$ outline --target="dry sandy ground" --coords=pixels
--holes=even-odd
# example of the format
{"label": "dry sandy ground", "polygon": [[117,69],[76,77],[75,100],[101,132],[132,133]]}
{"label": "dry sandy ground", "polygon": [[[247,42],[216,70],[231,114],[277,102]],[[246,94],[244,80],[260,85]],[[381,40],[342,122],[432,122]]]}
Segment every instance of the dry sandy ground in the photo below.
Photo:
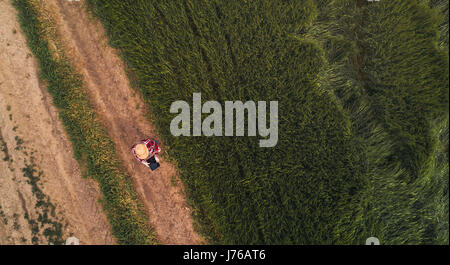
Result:
{"label": "dry sandy ground", "polygon": [[[148,137],[158,139],[154,128],[146,118],[146,111],[142,100],[131,88],[122,63],[115,50],[108,46],[104,31],[99,22],[86,13],[83,2],[51,0],[45,2],[48,8],[55,16],[58,32],[70,57],[78,72],[82,74],[93,105],[108,130],[109,135],[116,145],[117,155],[121,159],[132,178],[134,185],[144,204],[150,219],[150,223],[154,228],[159,242],[163,244],[201,244],[205,241],[194,231],[192,218],[184,196],[182,184],[178,179],[175,167],[162,159],[160,168],[153,172],[138,162],[131,154],[130,147],[137,142]],[[173,176],[178,180],[176,185],[171,184]],[[164,153],[164,145],[162,147]]]}
{"label": "dry sandy ground", "polygon": [[[77,162],[74,160],[71,145],[48,95],[43,85],[39,83],[37,65],[27,46],[16,17],[16,11],[8,0],[0,0],[0,208],[0,244],[31,244],[34,236],[34,243],[47,244],[49,240],[42,234],[46,226],[40,228],[39,213],[43,214],[44,208],[37,205],[39,192],[34,191],[21,169],[25,167],[25,160],[29,165],[32,157],[34,157],[35,169],[43,172],[37,185],[51,204],[56,205],[55,217],[50,217],[51,221],[63,224],[64,239],[71,235],[79,238],[81,244],[111,244],[115,243],[111,236],[108,222],[101,208],[97,202],[99,194],[98,188],[93,181],[82,178]],[[38,228],[39,232],[32,233],[33,228]]]}

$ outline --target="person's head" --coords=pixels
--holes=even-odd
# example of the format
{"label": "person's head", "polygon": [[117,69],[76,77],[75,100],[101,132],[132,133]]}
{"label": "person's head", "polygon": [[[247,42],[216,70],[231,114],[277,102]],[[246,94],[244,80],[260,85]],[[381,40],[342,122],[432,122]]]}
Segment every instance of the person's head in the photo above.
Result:
{"label": "person's head", "polygon": [[149,155],[149,151],[145,144],[137,144],[135,147],[135,152],[138,158],[143,159],[147,159]]}

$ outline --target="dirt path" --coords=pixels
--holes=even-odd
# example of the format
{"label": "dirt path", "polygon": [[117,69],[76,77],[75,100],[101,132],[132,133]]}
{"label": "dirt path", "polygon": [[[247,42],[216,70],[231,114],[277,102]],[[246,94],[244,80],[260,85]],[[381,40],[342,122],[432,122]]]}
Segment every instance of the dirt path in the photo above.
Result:
{"label": "dirt path", "polygon": [[118,156],[124,163],[133,180],[134,185],[144,204],[150,219],[150,223],[154,228],[159,242],[165,244],[201,244],[204,240],[193,230],[193,220],[183,194],[183,187],[179,180],[175,186],[171,181],[177,174],[175,167],[162,159],[160,168],[153,172],[139,163],[130,153],[130,148],[135,142],[148,137],[158,139],[154,128],[146,118],[146,111],[142,100],[131,88],[122,63],[115,50],[108,46],[104,31],[99,22],[87,14],[83,5],[85,1],[73,2],[52,0],[47,2],[49,8],[55,16],[59,33],[71,59],[77,70],[82,74],[94,106],[108,130],[109,135],[115,144]]}
{"label": "dirt path", "polygon": [[[48,210],[50,221],[63,226],[62,241],[71,235],[80,239],[80,244],[113,244],[109,224],[97,200],[99,196],[98,188],[95,182],[82,178],[77,162],[74,160],[71,145],[43,84],[39,84],[37,64],[27,46],[16,17],[16,11],[8,0],[0,0],[0,244],[28,244],[32,243],[45,244],[51,242],[44,234],[45,227],[52,227],[47,222],[42,229],[40,225],[45,222],[38,216]],[[23,168],[33,169],[43,172],[35,187],[27,178]],[[44,195],[55,207],[55,217],[51,217],[51,205],[38,204]]]}

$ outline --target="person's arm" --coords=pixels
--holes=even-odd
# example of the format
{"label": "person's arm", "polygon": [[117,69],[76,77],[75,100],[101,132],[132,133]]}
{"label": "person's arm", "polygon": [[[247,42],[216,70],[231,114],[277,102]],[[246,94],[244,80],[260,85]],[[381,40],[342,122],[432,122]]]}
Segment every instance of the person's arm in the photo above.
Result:
{"label": "person's arm", "polygon": [[142,160],[141,163],[148,167],[150,167],[149,163],[145,160]]}
{"label": "person's arm", "polygon": [[154,152],[156,156],[158,154],[161,152],[161,149],[159,145],[156,141],[153,141]]}
{"label": "person's arm", "polygon": [[136,159],[140,161],[140,160],[137,156],[135,150],[136,144],[131,147],[131,151],[133,155]]}
{"label": "person's arm", "polygon": [[156,162],[160,163],[159,162],[159,153],[161,152],[161,148],[159,147],[158,142],[154,140],[150,140],[149,142],[148,140],[148,145],[151,149],[152,150],[152,154],[155,158]]}

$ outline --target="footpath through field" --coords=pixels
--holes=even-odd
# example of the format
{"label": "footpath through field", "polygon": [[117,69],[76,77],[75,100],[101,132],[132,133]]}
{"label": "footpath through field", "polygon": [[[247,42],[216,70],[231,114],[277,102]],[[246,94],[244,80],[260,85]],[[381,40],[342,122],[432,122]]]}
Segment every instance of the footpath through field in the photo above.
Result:
{"label": "footpath through field", "polygon": [[[72,234],[80,239],[80,244],[114,244],[106,216],[97,202],[100,193],[97,183],[92,180],[83,178],[73,153],[71,144],[49,94],[39,79],[37,62],[26,44],[26,40],[17,20],[17,13],[9,0],[0,0],[0,198],[0,244],[53,244],[45,234],[49,233],[58,234],[58,229],[47,222],[59,223],[63,224],[62,233],[58,239],[64,241]],[[26,164],[35,163],[33,169],[42,173],[34,172],[36,187],[25,175]],[[49,201],[55,206],[55,217],[50,210],[48,215],[43,213],[53,207],[47,207]]]}
{"label": "footpath through field", "polygon": [[[99,22],[86,12],[83,1],[62,1],[52,0],[45,2],[55,17],[58,32],[67,50],[67,54],[78,72],[82,75],[92,103],[107,130],[110,137],[115,144],[118,157],[122,160],[133,181],[136,190],[142,200],[156,234],[158,241],[163,244],[201,244],[205,241],[194,231],[192,218],[184,196],[183,186],[178,177],[176,168],[162,158],[160,168],[153,172],[141,164],[131,155],[130,148],[135,142],[148,137],[158,139],[154,128],[146,118],[146,111],[143,101],[135,91],[131,88],[125,72],[123,63],[115,50],[108,46],[104,30]],[[161,147],[164,151],[164,142]]]}

